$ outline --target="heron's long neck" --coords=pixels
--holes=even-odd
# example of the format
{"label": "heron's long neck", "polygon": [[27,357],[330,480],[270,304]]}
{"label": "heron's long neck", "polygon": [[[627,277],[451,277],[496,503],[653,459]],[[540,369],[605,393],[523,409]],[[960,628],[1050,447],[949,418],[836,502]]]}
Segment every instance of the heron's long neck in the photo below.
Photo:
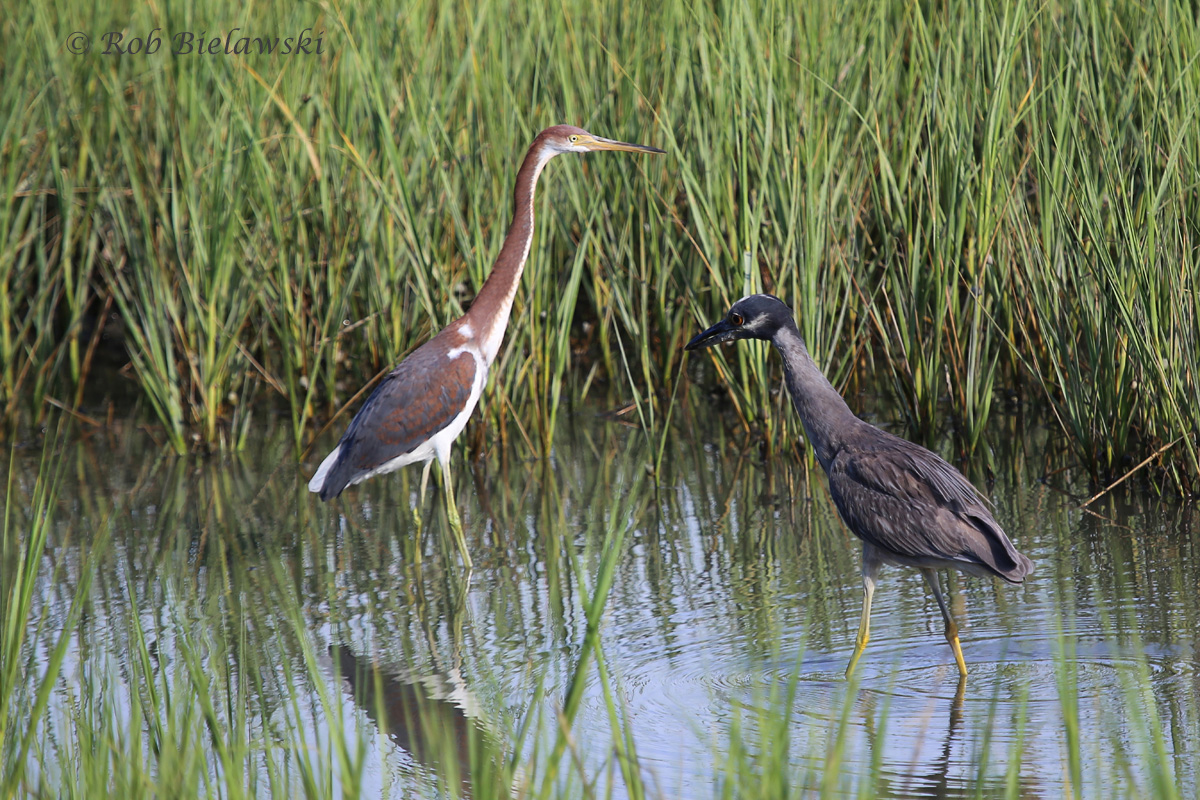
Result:
{"label": "heron's long neck", "polygon": [[862,423],[851,411],[842,397],[814,363],[795,325],[791,323],[781,328],[771,340],[783,359],[787,387],[803,424],[807,436],[823,469],[828,470],[829,464],[842,446],[842,436]]}
{"label": "heron's long neck", "polygon": [[517,175],[514,191],[514,213],[508,232],[491,272],[478,293],[465,318],[481,338],[481,348],[488,363],[493,362],[501,343],[532,240],[534,224],[534,191],[540,174],[547,161],[557,153],[539,140],[531,146]]}

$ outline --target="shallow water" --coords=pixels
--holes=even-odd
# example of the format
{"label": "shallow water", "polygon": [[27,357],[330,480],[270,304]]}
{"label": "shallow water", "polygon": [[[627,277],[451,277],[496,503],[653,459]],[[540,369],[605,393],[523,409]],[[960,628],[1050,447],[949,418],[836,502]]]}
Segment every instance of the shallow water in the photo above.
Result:
{"label": "shallow water", "polygon": [[[476,567],[467,574],[449,547],[435,492],[418,533],[409,508],[420,478],[416,467],[354,488],[328,506],[308,494],[285,434],[267,433],[240,458],[178,458],[159,454],[146,435],[119,427],[62,447],[67,468],[23,659],[35,676],[64,620],[89,552],[99,552],[98,568],[40,733],[45,744],[36,772],[54,784],[89,709],[125,716],[147,688],[207,674],[230,709],[217,714],[231,736],[326,754],[332,741],[349,741],[361,774],[333,768],[332,784],[355,782],[366,796],[423,796],[441,779],[473,795],[488,775],[457,774],[481,745],[494,761],[516,757],[531,773],[544,773],[572,680],[583,686],[561,772],[599,777],[596,793],[627,794],[614,756],[613,708],[633,741],[640,773],[652,797],[711,796],[737,752],[744,768],[786,735],[787,782],[808,788],[899,797],[1000,795],[1046,797],[1147,793],[1156,730],[1184,797],[1196,794],[1200,728],[1196,636],[1200,600],[1196,524],[1186,507],[1135,497],[1109,498],[1082,512],[1076,500],[1038,481],[1043,443],[997,424],[996,517],[1038,568],[1022,587],[950,575],[949,590],[970,672],[962,693],[935,602],[916,571],[885,567],[875,598],[871,640],[853,683],[844,679],[860,611],[859,546],[836,517],[821,476],[788,455],[765,458],[753,442],[715,430],[697,436],[693,408],[668,443],[656,489],[652,471],[657,445],[639,428],[602,421],[588,410],[565,418],[549,461],[520,461],[520,453],[491,454],[468,469],[456,460],[459,502]],[[610,535],[626,531],[596,638],[589,641],[587,610]],[[243,781],[275,795],[304,768],[266,748]],[[18,503],[28,502],[38,453],[19,453]],[[564,794],[584,794],[579,778],[560,777]],[[539,787],[539,775],[518,770],[516,782]]]}

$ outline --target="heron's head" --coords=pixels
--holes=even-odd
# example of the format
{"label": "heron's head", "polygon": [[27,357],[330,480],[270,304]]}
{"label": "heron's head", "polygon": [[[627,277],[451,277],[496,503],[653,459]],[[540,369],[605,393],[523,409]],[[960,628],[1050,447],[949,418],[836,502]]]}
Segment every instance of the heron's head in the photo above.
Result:
{"label": "heron's head", "polygon": [[783,326],[794,323],[791,309],[777,297],[764,294],[756,294],[745,297],[733,304],[724,319],[692,338],[685,346],[685,350],[694,350],[708,347],[724,342],[750,338],[771,340]]}
{"label": "heron's head", "polygon": [[578,127],[567,125],[558,125],[546,129],[538,136],[553,154],[573,152],[580,153],[599,151],[625,151],[641,153],[664,153],[663,150],[643,145],[627,143],[596,136]]}

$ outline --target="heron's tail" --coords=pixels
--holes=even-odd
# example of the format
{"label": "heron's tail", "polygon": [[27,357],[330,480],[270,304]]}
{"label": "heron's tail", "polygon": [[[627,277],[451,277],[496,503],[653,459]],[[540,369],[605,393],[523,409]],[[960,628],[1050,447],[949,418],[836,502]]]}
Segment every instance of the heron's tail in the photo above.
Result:
{"label": "heron's tail", "polygon": [[1010,583],[1019,584],[1034,571],[1034,562],[1023,554],[1019,552],[1004,532],[990,515],[980,514],[971,514],[967,518],[986,540],[989,552],[980,553],[985,564],[1001,578]]}

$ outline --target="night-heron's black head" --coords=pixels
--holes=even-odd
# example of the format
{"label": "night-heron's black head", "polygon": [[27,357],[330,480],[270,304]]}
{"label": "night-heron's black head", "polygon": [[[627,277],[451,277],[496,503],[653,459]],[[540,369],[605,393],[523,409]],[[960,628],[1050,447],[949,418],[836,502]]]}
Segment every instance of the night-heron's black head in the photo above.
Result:
{"label": "night-heron's black head", "polygon": [[686,345],[684,350],[694,350],[715,345],[724,342],[750,338],[771,340],[782,327],[794,323],[791,309],[777,297],[764,294],[748,295],[736,302],[722,320],[694,337]]}

